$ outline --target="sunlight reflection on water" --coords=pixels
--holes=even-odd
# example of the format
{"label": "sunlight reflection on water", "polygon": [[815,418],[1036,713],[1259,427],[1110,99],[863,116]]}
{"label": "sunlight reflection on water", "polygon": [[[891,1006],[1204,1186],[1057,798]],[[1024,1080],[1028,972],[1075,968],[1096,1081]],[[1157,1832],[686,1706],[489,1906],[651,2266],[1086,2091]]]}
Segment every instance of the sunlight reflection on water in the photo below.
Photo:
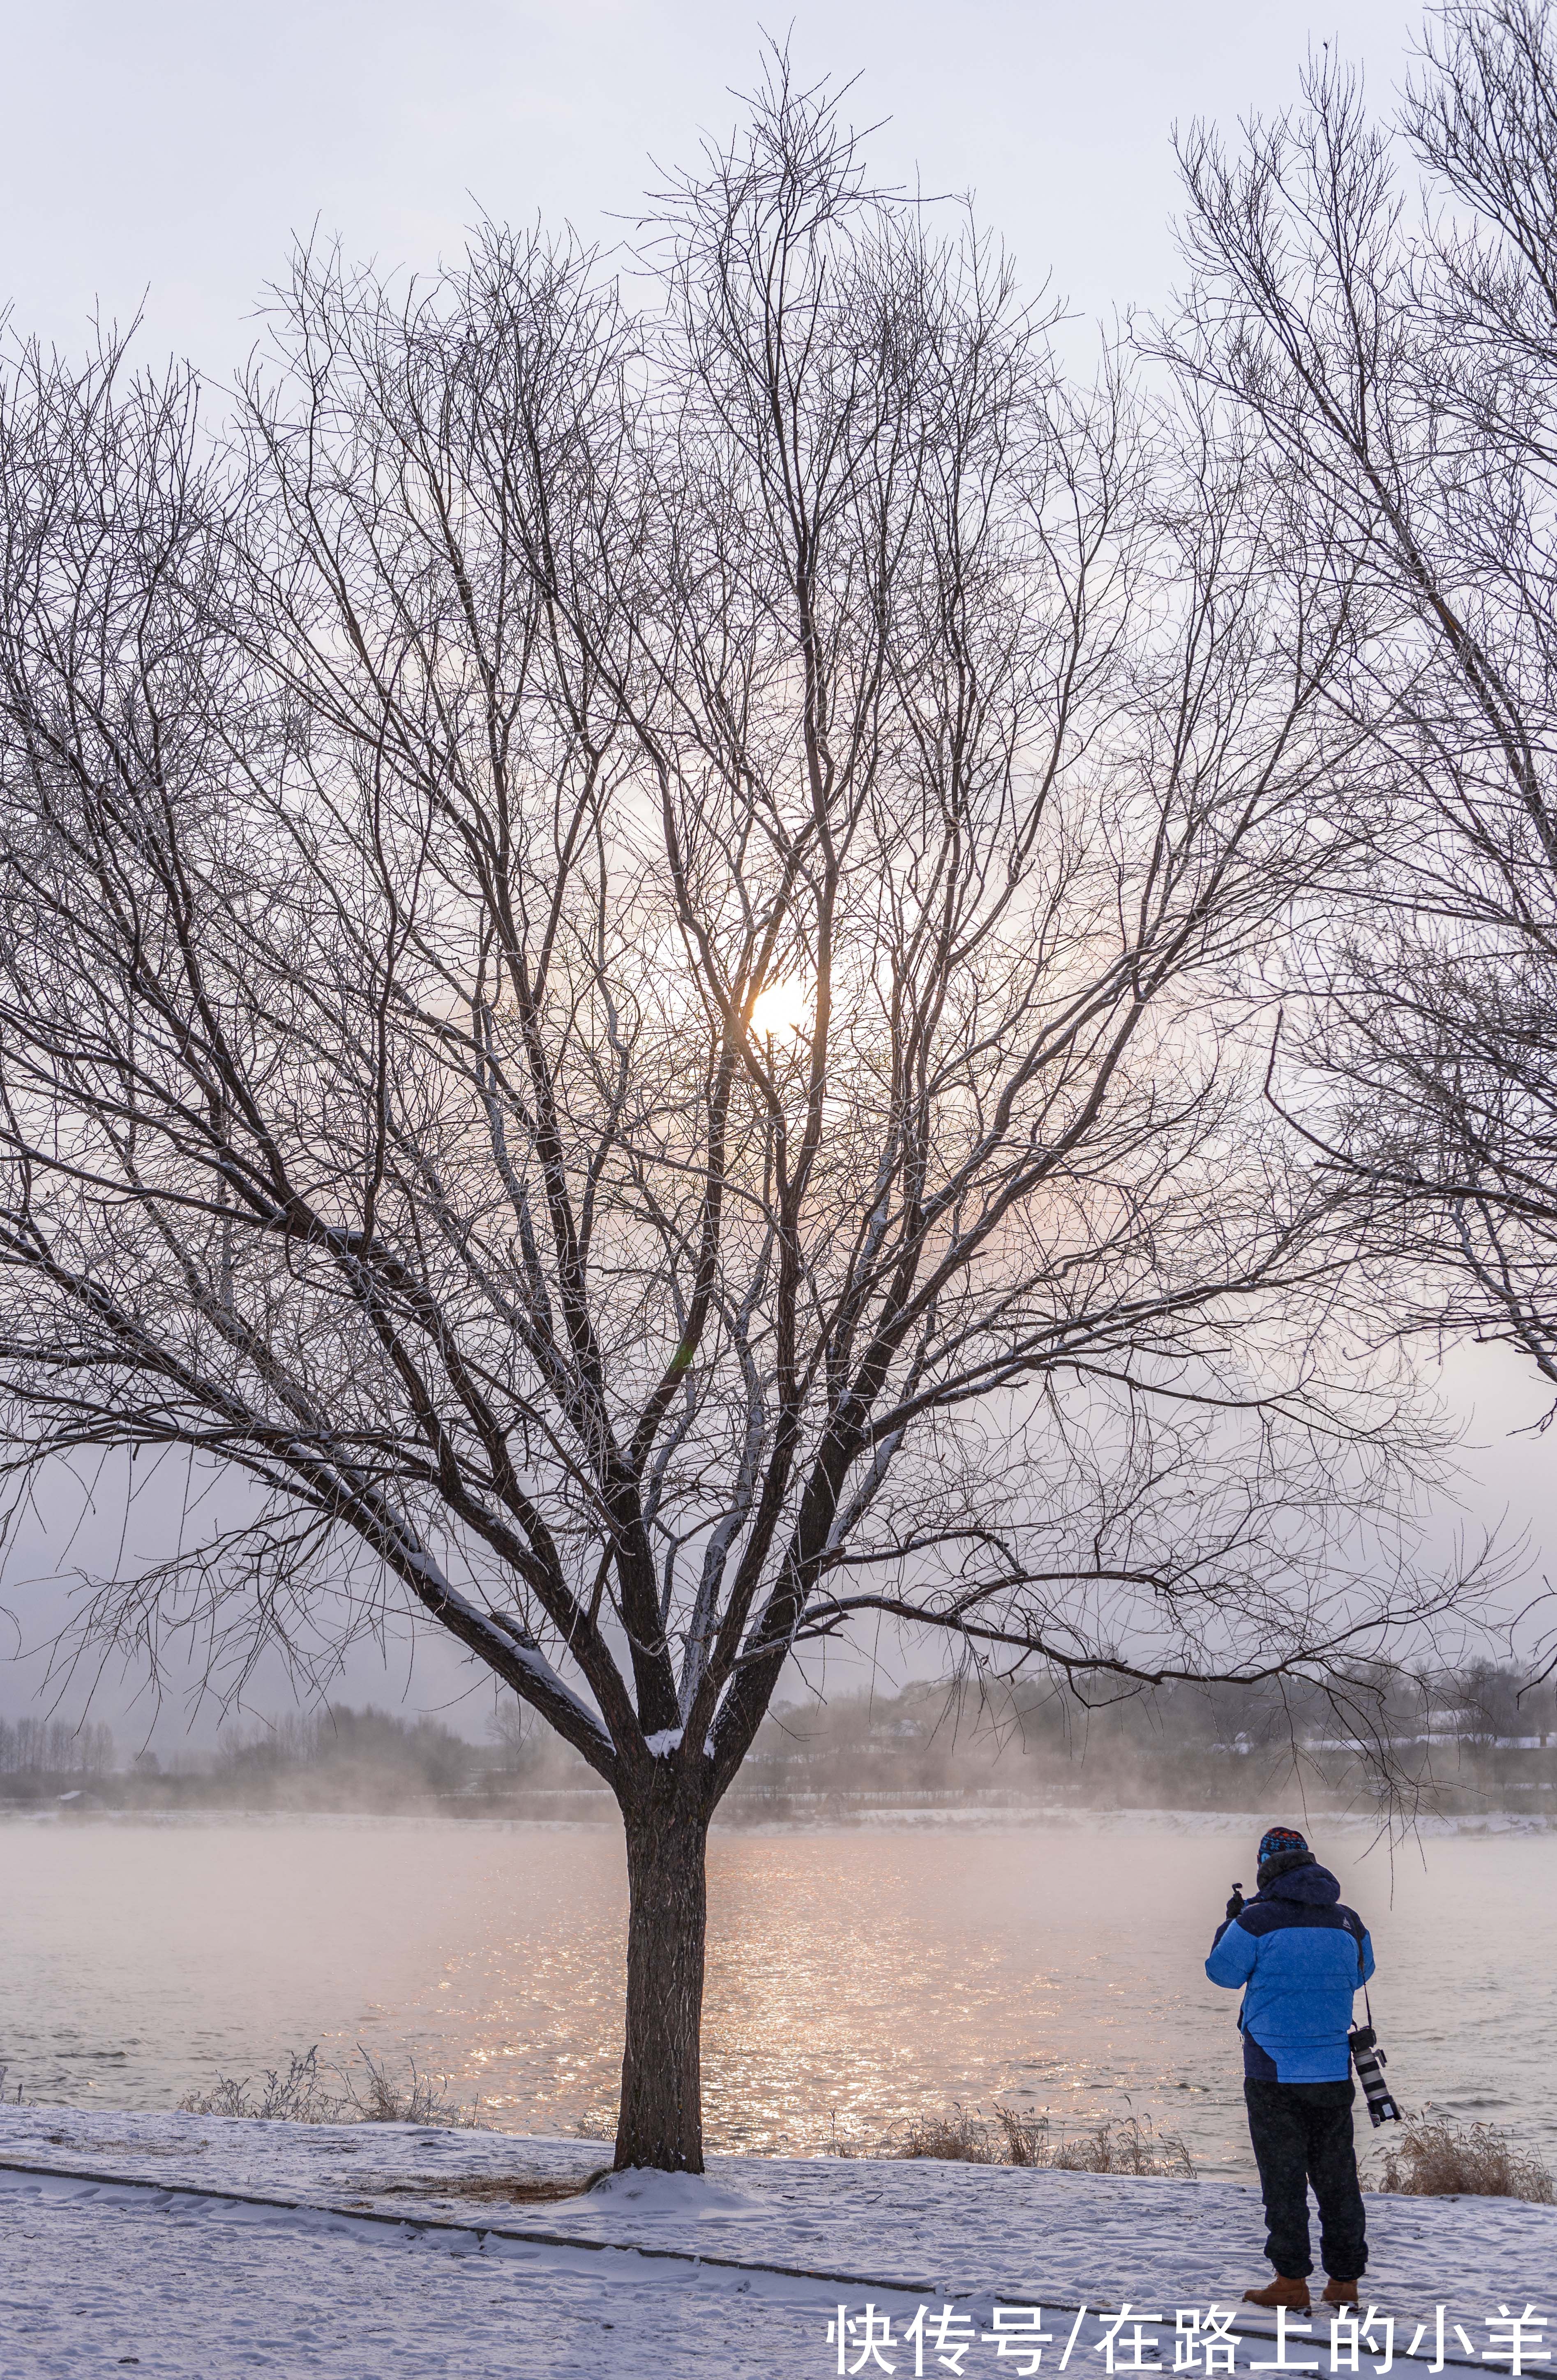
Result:
{"label": "sunlight reflection on water", "polygon": [[[0,1828],[0,2058],[30,2098],[163,2107],[220,2071],[249,2074],[317,2041],[323,2061],[366,2047],[415,2059],[504,2128],[561,2131],[610,2120],[619,2062],[625,1886],[620,1843],[608,1829],[324,1818],[158,1825],[8,1823]],[[1200,1966],[1233,1874],[1249,1875],[1253,1857],[1240,1836],[1188,1835],[1148,1825],[1101,1833],[1044,1828],[716,1834],[712,1843],[705,2092],[711,2145],[805,2153],[831,2141],[867,2146],[921,2109],[1007,2099],[1070,2128],[1131,2109],[1184,2131],[1203,2171],[1248,2171],[1233,1998],[1205,1983]],[[1557,1838],[1434,1840],[1390,1858],[1357,1832],[1317,1843],[1373,1928],[1381,1971],[1373,2006],[1400,2095],[1557,2143],[1549,2047],[1557,2004]]]}

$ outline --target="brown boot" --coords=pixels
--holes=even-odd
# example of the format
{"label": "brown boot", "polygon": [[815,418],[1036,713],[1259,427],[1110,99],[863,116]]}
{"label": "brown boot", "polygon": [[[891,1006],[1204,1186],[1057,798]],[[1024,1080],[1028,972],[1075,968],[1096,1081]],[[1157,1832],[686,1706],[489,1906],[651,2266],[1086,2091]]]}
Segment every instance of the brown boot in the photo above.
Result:
{"label": "brown boot", "polygon": [[1358,2288],[1356,2279],[1342,2279],[1332,2277],[1328,2277],[1321,2302],[1331,2306],[1356,2306],[1358,2302]]}
{"label": "brown boot", "polygon": [[1244,2293],[1244,2301],[1268,2309],[1280,2308],[1303,2314],[1310,2310],[1310,2298],[1307,2278],[1278,2277],[1264,2289],[1248,2290]]}

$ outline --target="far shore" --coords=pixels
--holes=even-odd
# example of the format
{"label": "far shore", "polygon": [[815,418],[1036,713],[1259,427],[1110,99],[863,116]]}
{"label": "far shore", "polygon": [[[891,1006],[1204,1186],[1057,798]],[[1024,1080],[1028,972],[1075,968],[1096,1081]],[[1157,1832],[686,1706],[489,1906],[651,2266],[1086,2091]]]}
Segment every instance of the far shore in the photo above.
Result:
{"label": "far shore", "polygon": [[[454,1797],[416,1802],[395,1808],[199,1804],[178,1808],[117,1806],[82,1794],[28,1803],[0,1802],[0,1824],[175,1828],[316,1826],[539,1828],[550,1831],[616,1829],[621,1822],[608,1793],[601,1793],[598,1807],[575,1807],[586,1797],[568,1794],[566,1810],[548,1806],[544,1795],[510,1806]],[[1203,1836],[1247,1836],[1266,1823],[1266,1812],[1075,1804],[912,1804],[838,1806],[785,1814],[738,1808],[715,1819],[715,1834],[1044,1830],[1110,1832],[1158,1831]],[[1352,1810],[1311,1810],[1326,1829],[1392,1840],[1463,1838],[1541,1839],[1557,1835],[1557,1813],[1405,1814]]]}

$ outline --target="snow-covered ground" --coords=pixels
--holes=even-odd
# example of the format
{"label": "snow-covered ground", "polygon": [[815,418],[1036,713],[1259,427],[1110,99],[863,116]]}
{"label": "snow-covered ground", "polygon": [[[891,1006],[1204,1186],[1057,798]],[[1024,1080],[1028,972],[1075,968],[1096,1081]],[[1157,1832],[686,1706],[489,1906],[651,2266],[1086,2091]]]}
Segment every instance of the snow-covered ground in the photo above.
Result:
{"label": "snow-covered ground", "polygon": [[[703,2180],[625,2175],[564,2199],[507,2198],[502,2185],[581,2185],[609,2153],[598,2143],[402,2126],[321,2127],[14,2107],[0,2112],[0,2380],[48,2380],[135,2364],[152,2380],[231,2380],[247,2372],[377,2380],[436,2374],[474,2380],[551,2380],[551,2374],[631,2380],[717,2373],[733,2380],[805,2380],[840,2369],[828,2323],[847,2308],[844,2370],[1014,2374],[1033,2369],[1014,2313],[992,2331],[993,2307],[1045,2306],[1042,2373],[1056,2369],[1070,2339],[1069,2373],[1106,2374],[1108,2319],[1125,2306],[1163,2319],[1160,2355],[1172,2371],[1175,2311],[1231,2306],[1263,2271],[1259,2195],[1247,2186],[869,2160],[716,2158]],[[1370,2198],[1371,2296],[1394,2323],[1397,2368],[1418,2324],[1447,2305],[1447,2355],[1485,2367],[1499,2308],[1543,2307],[1545,2336],[1526,2336],[1527,2368],[1550,2375],[1557,2342],[1557,2210],[1490,2200],[1418,2201]],[[1268,2324],[1250,2318],[1236,2369],[1272,2363]],[[1284,2369],[1311,2355],[1332,2370],[1328,2320],[1310,2340],[1288,2342]],[[1128,2326],[1114,2338],[1114,2368],[1127,2369]],[[214,2192],[291,2203],[254,2206]]]}

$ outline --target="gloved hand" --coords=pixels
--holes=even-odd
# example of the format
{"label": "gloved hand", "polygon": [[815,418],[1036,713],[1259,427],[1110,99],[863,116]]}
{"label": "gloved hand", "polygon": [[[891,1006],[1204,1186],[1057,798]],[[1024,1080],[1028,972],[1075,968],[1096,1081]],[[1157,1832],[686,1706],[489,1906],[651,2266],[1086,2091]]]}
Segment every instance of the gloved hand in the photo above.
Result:
{"label": "gloved hand", "polygon": [[1226,1918],[1230,1921],[1236,1919],[1240,1913],[1245,1904],[1240,1884],[1235,1883],[1231,1896],[1227,1901],[1225,1911]]}

